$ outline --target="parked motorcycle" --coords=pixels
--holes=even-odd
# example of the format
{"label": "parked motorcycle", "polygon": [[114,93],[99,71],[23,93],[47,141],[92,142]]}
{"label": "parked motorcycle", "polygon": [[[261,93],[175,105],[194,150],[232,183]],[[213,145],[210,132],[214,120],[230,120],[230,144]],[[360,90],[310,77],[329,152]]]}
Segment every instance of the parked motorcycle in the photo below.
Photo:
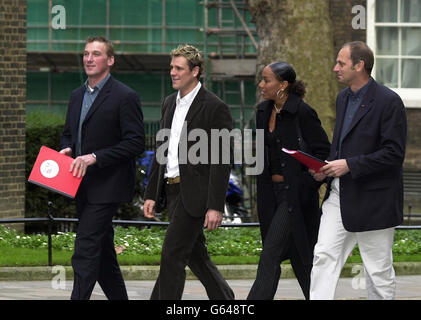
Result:
{"label": "parked motorcycle", "polygon": [[231,170],[228,187],[227,191],[226,196],[225,208],[223,216],[223,223],[243,223],[250,222],[250,215],[246,209],[243,205],[244,195],[240,182],[240,178],[236,172],[237,171]]}

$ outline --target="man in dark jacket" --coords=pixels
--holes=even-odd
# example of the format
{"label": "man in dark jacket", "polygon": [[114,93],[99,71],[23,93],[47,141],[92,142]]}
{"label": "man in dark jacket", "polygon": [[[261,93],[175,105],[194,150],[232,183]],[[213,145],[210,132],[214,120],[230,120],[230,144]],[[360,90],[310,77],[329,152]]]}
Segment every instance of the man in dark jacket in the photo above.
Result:
{"label": "man in dark jacket", "polygon": [[[170,221],[163,244],[159,277],[152,292],[151,299],[181,299],[185,281],[185,268],[187,264],[205,287],[210,299],[234,299],[233,292],[210,258],[206,247],[203,227],[212,230],[218,228],[221,224],[230,171],[230,163],[206,161],[195,164],[191,163],[190,155],[194,141],[183,141],[183,136],[185,137],[193,131],[205,133],[207,137],[211,137],[211,129],[232,129],[232,118],[228,106],[215,95],[202,86],[199,80],[204,64],[200,51],[189,45],[179,47],[171,52],[171,76],[173,88],[177,91],[165,99],[162,109],[161,128],[170,132],[167,159],[160,159],[158,148],[153,163],[145,195],[144,213],[146,217],[152,218],[162,193],[166,193],[168,214]],[[212,152],[208,149],[209,159]]]}
{"label": "man in dark jacket", "polygon": [[328,177],[328,190],[322,208],[322,214],[318,240],[315,249],[311,280],[310,299],[333,299],[341,270],[353,248],[358,244],[364,265],[369,299],[393,299],[395,295],[395,275],[393,267],[392,247],[395,227],[403,221],[403,194],[402,167],[405,151],[407,126],[405,108],[399,96],[391,90],[377,83],[370,75],[374,61],[373,53],[364,42],[352,42],[344,45],[338,54],[335,69],[339,81],[349,86],[338,94],[336,105],[337,115],[331,150],[328,164],[321,169],[322,173],[314,174],[315,179],[320,181]]}
{"label": "man in dark jacket", "polygon": [[134,196],[135,178],[135,159],[144,152],[144,137],[143,118],[139,98],[136,92],[110,76],[110,69],[114,63],[113,45],[106,39],[101,37],[92,37],[87,40],[83,56],[84,68],[88,78],[84,85],[72,92],[68,107],[65,126],[61,140],[61,153],[75,157],[70,169],[75,176],[84,176],[76,197],[76,204],[79,221],[72,264],[74,271],[74,283],[71,299],[89,299],[97,280],[108,299],[128,299],[127,293],[117,260],[114,245],[114,235],[112,220],[121,202],[130,202]]}

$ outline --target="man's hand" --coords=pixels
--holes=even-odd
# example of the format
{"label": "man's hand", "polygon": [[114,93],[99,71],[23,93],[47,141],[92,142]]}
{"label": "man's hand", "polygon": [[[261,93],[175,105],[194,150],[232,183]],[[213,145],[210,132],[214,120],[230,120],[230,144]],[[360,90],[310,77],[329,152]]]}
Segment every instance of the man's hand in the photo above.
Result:
{"label": "man's hand", "polygon": [[72,154],[72,149],[69,147],[66,148],[61,150],[60,153],[65,154],[67,156],[71,156]]}
{"label": "man's hand", "polygon": [[73,176],[77,176],[78,178],[82,177],[86,174],[87,168],[87,167],[96,163],[96,159],[91,154],[87,155],[85,155],[75,158],[71,164],[70,169],[69,171],[73,173]]}
{"label": "man's hand", "polygon": [[144,216],[148,218],[154,218],[155,216],[155,201],[153,200],[147,199],[144,204],[143,208],[144,212]]}
{"label": "man's hand", "polygon": [[309,168],[309,172],[315,180],[319,182],[323,181],[326,177],[326,175],[324,173],[320,172],[320,171],[316,173],[314,170],[310,169]]}
{"label": "man's hand", "polygon": [[350,172],[350,170],[345,159],[338,159],[340,160],[335,160],[330,162],[326,165],[321,168],[320,171],[327,176],[332,177],[340,177]]}
{"label": "man's hand", "polygon": [[212,209],[208,209],[208,210],[205,217],[204,227],[206,227],[208,231],[211,231],[217,229],[220,225],[221,227],[222,219],[222,213],[218,211]]}

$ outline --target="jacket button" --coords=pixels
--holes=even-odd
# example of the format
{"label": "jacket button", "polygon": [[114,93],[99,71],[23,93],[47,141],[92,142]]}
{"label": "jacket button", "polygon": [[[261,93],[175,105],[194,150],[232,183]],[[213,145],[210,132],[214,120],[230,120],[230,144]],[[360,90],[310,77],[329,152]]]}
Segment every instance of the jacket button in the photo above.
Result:
{"label": "jacket button", "polygon": [[287,190],[291,187],[289,185],[285,185],[284,189],[285,187],[285,190]]}
{"label": "jacket button", "polygon": [[283,168],[287,165],[283,162],[281,164],[282,169]]}
{"label": "jacket button", "polygon": [[280,139],[276,139],[276,142],[279,143],[280,143]]}
{"label": "jacket button", "polygon": [[288,207],[288,211],[289,213],[293,212],[293,207],[291,206]]}

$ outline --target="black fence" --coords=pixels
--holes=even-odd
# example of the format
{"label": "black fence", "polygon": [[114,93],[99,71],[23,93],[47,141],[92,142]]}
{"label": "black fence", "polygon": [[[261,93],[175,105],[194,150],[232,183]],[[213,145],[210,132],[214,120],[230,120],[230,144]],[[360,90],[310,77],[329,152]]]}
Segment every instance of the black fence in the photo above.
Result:
{"label": "black fence", "polygon": [[[48,227],[47,231],[48,241],[48,265],[52,267],[52,239],[53,229],[56,223],[76,223],[80,220],[76,218],[65,218],[55,217],[52,215],[53,205],[51,202],[48,202],[48,208],[47,217],[25,218],[12,218],[0,219],[0,224],[22,223],[41,222],[46,222]],[[165,227],[169,225],[169,222],[152,221],[144,220],[112,220],[113,225],[130,225],[143,226],[149,228],[152,226],[156,226]],[[220,227],[258,227],[260,223],[243,223],[239,224],[229,223],[223,223]]]}
{"label": "black fence", "polygon": [[[29,218],[20,218],[0,219],[0,224],[19,223],[44,222],[48,223],[48,265],[51,266],[53,265],[52,258],[52,233],[53,228],[56,223],[74,223],[78,222],[78,218],[64,218],[54,217],[52,214],[52,203],[48,202],[48,208],[47,217]],[[143,226],[149,228],[153,226],[165,227],[168,226],[169,222],[150,221],[140,220],[114,220],[111,222],[115,225],[130,225]],[[257,222],[250,223],[223,223],[220,227],[258,227],[260,224]],[[401,225],[396,227],[396,229],[401,230],[421,230],[421,225]],[[421,217],[421,214],[411,214],[410,210],[409,213],[411,215],[405,215],[406,219],[411,219],[413,217]]]}

